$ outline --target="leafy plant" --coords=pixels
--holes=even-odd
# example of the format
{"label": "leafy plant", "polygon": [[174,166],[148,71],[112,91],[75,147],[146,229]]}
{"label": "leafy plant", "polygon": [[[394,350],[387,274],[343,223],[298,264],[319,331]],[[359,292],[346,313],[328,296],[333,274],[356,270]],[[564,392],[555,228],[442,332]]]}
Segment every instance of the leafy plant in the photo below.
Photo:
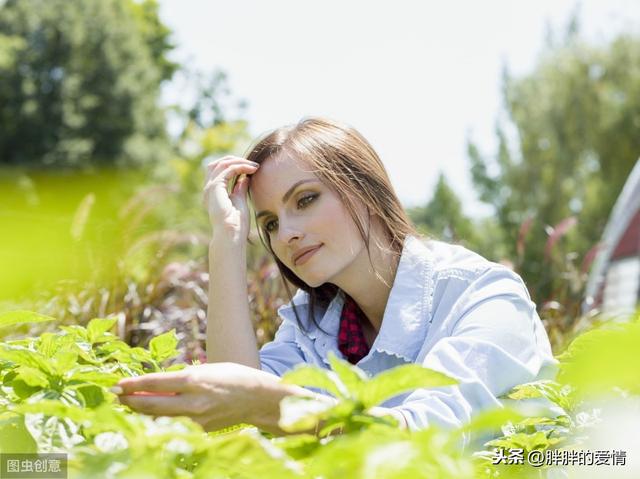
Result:
{"label": "leafy plant", "polygon": [[401,366],[381,373],[370,379],[363,371],[330,353],[329,360],[332,371],[322,370],[312,366],[300,366],[283,376],[283,382],[322,389],[330,393],[339,400],[335,403],[327,401],[320,403],[316,400],[302,397],[289,397],[284,399],[281,404],[282,409],[281,428],[293,432],[303,431],[317,425],[321,420],[325,423],[319,433],[323,437],[336,428],[341,428],[343,432],[355,431],[372,424],[378,423],[389,424],[397,427],[397,421],[386,417],[376,417],[366,413],[372,408],[381,404],[392,397],[417,388],[429,388],[456,384],[457,381],[441,373],[414,364]]}
{"label": "leafy plant", "polygon": [[[218,431],[206,432],[189,418],[151,417],[139,414],[120,404],[108,389],[123,377],[183,368],[185,363],[168,365],[179,353],[174,329],[150,340],[149,349],[129,346],[114,334],[117,318],[92,319],[86,326],[63,325],[56,331],[0,343],[0,453],[31,452],[67,452],[71,477],[266,478],[433,478],[529,478],[540,477],[549,466],[538,468],[523,464],[493,464],[498,450],[544,451],[581,448],[600,420],[600,410],[595,406],[594,397],[637,397],[637,343],[640,322],[613,324],[584,333],[560,357],[560,372],[556,381],[544,380],[517,386],[502,398],[505,408],[485,411],[458,429],[443,430],[433,426],[420,431],[401,430],[393,417],[375,414],[375,408],[393,396],[418,388],[442,387],[456,383],[453,379],[415,364],[398,367],[370,378],[355,366],[332,355],[330,359],[331,371],[302,365],[285,375],[282,381],[322,391],[326,399],[287,398],[281,402],[281,425],[290,435],[276,438],[249,425],[238,425]],[[55,319],[28,311],[0,314],[0,328],[14,327],[22,323],[44,324]],[[595,369],[593,352],[604,366]],[[304,432],[317,426],[318,435]],[[585,367],[591,368],[592,376],[585,375]]]}

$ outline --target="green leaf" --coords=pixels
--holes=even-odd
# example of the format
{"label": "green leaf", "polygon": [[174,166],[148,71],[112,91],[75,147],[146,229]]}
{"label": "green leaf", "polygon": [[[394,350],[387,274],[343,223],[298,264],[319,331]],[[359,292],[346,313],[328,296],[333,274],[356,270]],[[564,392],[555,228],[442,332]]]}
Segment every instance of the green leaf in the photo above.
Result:
{"label": "green leaf", "polygon": [[75,422],[80,423],[93,417],[90,411],[77,406],[66,405],[57,400],[43,399],[35,403],[24,403],[14,406],[14,411],[24,414],[31,413],[41,413],[48,416],[55,416],[64,418],[68,418]]}
{"label": "green leaf", "polygon": [[119,375],[114,373],[101,371],[94,368],[84,366],[86,367],[77,368],[66,373],[65,379],[69,381],[75,381],[89,383],[106,387],[110,387],[116,384],[122,377]]}
{"label": "green leaf", "polygon": [[357,477],[364,478],[398,479],[405,478],[469,478],[471,474],[446,474],[438,468],[440,464],[450,463],[451,459],[444,454],[419,455],[421,445],[419,441],[408,442],[406,431],[383,426],[374,425],[367,429],[342,436],[323,445],[317,450],[305,471],[309,477],[317,478],[348,479]]}
{"label": "green leaf", "polygon": [[[525,416],[517,411],[509,408],[497,408],[485,411],[484,411],[473,418],[471,421],[461,428],[461,431],[471,431],[475,432],[495,429],[499,430],[504,425],[510,422],[514,423],[524,420]],[[541,419],[548,419],[546,418],[538,418]]]}
{"label": "green leaf", "polygon": [[37,351],[41,353],[44,357],[48,358],[52,357],[59,348],[60,348],[61,338],[60,336],[53,333],[46,332],[41,334],[39,339],[37,343]]}
{"label": "green leaf", "polygon": [[53,369],[47,360],[42,354],[22,346],[16,346],[5,343],[0,343],[0,359],[5,359],[14,363],[17,365],[24,365],[39,369],[49,375],[54,375],[54,371]]}
{"label": "green leaf", "polygon": [[544,450],[554,445],[563,440],[560,438],[549,438],[543,431],[539,431],[532,434],[518,433],[502,438],[490,441],[486,443],[486,446],[491,447],[501,447],[506,449],[519,448],[526,450],[524,451],[540,450]]}
{"label": "green leaf", "polygon": [[317,437],[311,434],[297,434],[294,435],[279,437],[272,439],[272,441],[275,445],[283,450],[291,457],[297,460],[304,459],[312,455],[321,445]]}
{"label": "green leaf", "polygon": [[429,388],[453,385],[457,384],[458,381],[442,373],[421,366],[417,364],[406,364],[380,373],[365,383],[360,394],[360,398],[366,409],[382,403],[394,396],[416,389],[423,388]]}
{"label": "green leaf", "polygon": [[359,398],[361,386],[369,378],[366,373],[356,366],[351,364],[347,361],[339,358],[333,352],[329,352],[328,357],[331,367],[338,376],[339,380],[343,383],[349,395],[353,398]]}
{"label": "green leaf", "polygon": [[16,369],[18,368],[14,368],[6,373],[2,379],[2,382],[3,386],[11,386],[11,381],[17,376]]}
{"label": "green leaf", "polygon": [[104,341],[109,339],[109,336],[105,336],[105,333],[111,330],[116,323],[119,318],[94,318],[88,323],[87,328],[87,333],[89,342],[93,344],[100,341]]}
{"label": "green leaf", "polygon": [[[113,339],[106,343],[100,343],[96,348],[96,356],[102,358],[107,358],[115,352],[124,352],[129,353],[133,349],[129,345],[122,341],[118,339]],[[150,359],[150,356],[147,351],[141,348],[137,348],[145,352]]]}
{"label": "green leaf", "polygon": [[152,357],[155,361],[160,362],[178,355],[179,353],[176,349],[178,342],[175,332],[175,328],[165,333],[152,339],[149,344],[149,348]]}
{"label": "green leaf", "polygon": [[25,414],[25,425],[28,430],[37,443],[39,452],[61,452],[72,449],[76,445],[86,441],[80,433],[80,427],[75,423],[67,418],[62,418],[55,416],[47,416],[41,413]]}
{"label": "green leaf", "polygon": [[541,388],[534,384],[529,383],[525,384],[517,385],[513,390],[506,396],[511,399],[519,400],[544,397],[543,393]]}
{"label": "green leaf", "polygon": [[75,339],[82,341],[88,341],[88,334],[86,329],[80,326],[76,325],[69,326],[61,325],[59,328]]}
{"label": "green leaf", "polygon": [[350,414],[355,409],[355,403],[352,401],[342,401],[337,403],[330,398],[323,400],[300,396],[286,396],[280,403],[280,419],[278,425],[284,430],[288,432],[297,432],[306,431],[312,429],[317,425],[319,421],[327,419],[336,414],[342,416]]}
{"label": "green leaf", "polygon": [[253,478],[259,477],[263,479],[283,479],[307,477],[302,474],[301,465],[291,459],[256,430],[249,428],[238,434],[218,436],[212,439],[213,445],[209,450],[213,451],[202,462],[194,479]]}
{"label": "green leaf", "polygon": [[42,388],[38,386],[31,386],[22,379],[16,378],[11,382],[11,386],[15,394],[21,399],[26,399],[35,393],[41,390]]}
{"label": "green leaf", "polygon": [[27,366],[21,365],[16,370],[17,375],[16,378],[22,380],[26,385],[33,387],[41,387],[43,388],[49,386],[49,380],[47,376],[41,370],[37,369]]}
{"label": "green leaf", "polygon": [[91,344],[87,342],[83,341],[77,341],[73,344],[73,348],[77,353],[80,358],[87,363],[92,364],[97,366],[102,363],[102,358],[97,358],[96,353],[93,349]]}
{"label": "green leaf", "polygon": [[77,365],[78,355],[75,350],[63,350],[61,351],[57,351],[53,358],[51,358],[50,363],[57,373],[57,374],[61,376],[71,369]]}
{"label": "green leaf", "polygon": [[106,354],[104,357],[117,362],[123,369],[127,368],[139,370],[141,371],[140,363],[145,362],[150,362],[153,360],[150,352],[144,348],[138,347],[131,348],[127,345],[121,346],[118,341],[117,343],[112,345],[112,341],[99,348],[99,354],[102,355]]}
{"label": "green leaf", "polygon": [[37,446],[35,441],[27,429],[24,422],[24,416],[12,413],[0,414],[0,453],[6,454],[15,453],[37,453]]}
{"label": "green leaf", "polygon": [[22,310],[16,310],[3,313],[0,313],[0,328],[23,323],[34,323],[45,322],[55,320],[55,318],[30,311]]}
{"label": "green leaf", "polygon": [[103,390],[98,386],[91,384],[85,384],[87,385],[82,385],[76,388],[81,397],[84,402],[85,407],[94,408],[105,402],[105,398]]}
{"label": "green leaf", "polygon": [[552,425],[564,427],[569,427],[571,423],[571,420],[569,416],[562,415],[555,418],[545,417],[527,417],[518,422],[517,426],[527,427],[529,426],[548,425]]}
{"label": "green leaf", "polygon": [[286,373],[282,377],[282,382],[286,384],[293,384],[303,386],[319,388],[325,390],[336,397],[341,398],[348,397],[348,392],[345,387],[339,379],[334,371],[328,371],[315,366],[305,365],[298,365],[292,370]]}
{"label": "green leaf", "polygon": [[470,422],[455,430],[450,435],[448,441],[449,447],[454,448],[456,443],[460,440],[463,435],[467,433],[481,434],[490,433],[496,433],[492,437],[501,436],[501,427],[509,423],[514,423],[524,420],[525,416],[514,409],[508,408],[497,408],[484,411],[472,418]]}
{"label": "green leaf", "polygon": [[640,371],[640,326],[640,322],[624,323],[610,322],[600,328],[583,333],[572,342],[565,353],[560,356],[560,367],[557,378],[560,383],[567,383],[574,387],[578,396],[606,394],[613,388],[617,387],[635,394],[640,394],[640,381],[638,381],[638,371]]}

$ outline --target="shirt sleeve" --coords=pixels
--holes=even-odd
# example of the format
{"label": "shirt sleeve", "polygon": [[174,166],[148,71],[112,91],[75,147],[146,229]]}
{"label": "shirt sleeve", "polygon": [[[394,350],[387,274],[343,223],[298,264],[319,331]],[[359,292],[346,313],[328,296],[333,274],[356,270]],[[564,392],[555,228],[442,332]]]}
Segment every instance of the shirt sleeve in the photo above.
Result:
{"label": "shirt sleeve", "polygon": [[393,408],[399,410],[405,418],[410,430],[420,430],[433,423],[443,427],[458,427],[471,419],[473,414],[484,409],[501,406],[498,396],[503,395],[516,385],[537,379],[543,365],[555,363],[545,331],[520,277],[506,269],[486,272],[472,282],[452,307],[447,334],[430,346],[421,364],[426,367],[442,372],[459,380],[459,385],[430,389],[418,389],[409,394],[401,404]]}
{"label": "shirt sleeve", "polygon": [[273,341],[265,344],[259,351],[261,369],[281,377],[296,365],[305,361],[302,351],[295,341],[295,326],[288,321],[284,320],[276,332]]}

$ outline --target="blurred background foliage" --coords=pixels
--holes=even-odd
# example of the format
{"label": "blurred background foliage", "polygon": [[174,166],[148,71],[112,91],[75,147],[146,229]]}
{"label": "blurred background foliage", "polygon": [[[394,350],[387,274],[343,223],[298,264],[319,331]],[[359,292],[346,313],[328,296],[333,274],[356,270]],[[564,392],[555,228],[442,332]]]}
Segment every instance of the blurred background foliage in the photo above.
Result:
{"label": "blurred background foliage", "polygon": [[[235,97],[223,71],[199,72],[171,60],[171,30],[160,20],[156,0],[18,0],[0,0],[0,204],[0,311],[15,308],[35,309],[67,323],[84,323],[96,316],[118,315],[120,335],[132,344],[145,344],[158,332],[175,327],[184,350],[180,360],[203,359],[208,274],[206,261],[209,226],[201,201],[204,162],[220,154],[243,154],[251,140],[245,115],[246,101]],[[551,33],[533,71],[521,77],[513,77],[505,64],[502,86],[504,116],[496,123],[497,152],[484,152],[468,137],[469,165],[478,197],[493,208],[495,215],[480,219],[466,217],[454,188],[442,173],[429,203],[408,210],[418,229],[431,236],[467,246],[490,259],[509,265],[523,276],[557,350],[584,325],[580,307],[591,255],[615,200],[640,151],[640,37],[624,34],[605,44],[590,44],[582,38],[576,13],[562,33]],[[260,345],[271,339],[277,326],[276,308],[287,300],[277,269],[256,240],[249,248],[249,297]],[[160,98],[164,83],[182,81],[194,95],[178,104],[164,105]]]}
{"label": "blurred background foliage", "polygon": [[165,57],[171,46],[168,42],[169,31],[159,21],[155,2],[136,3],[131,1],[111,0],[88,2],[81,0],[7,0],[2,7],[0,19],[0,112],[3,129],[0,139],[0,163],[21,166],[33,165],[56,168],[97,166],[102,165],[137,166],[167,159],[169,152],[162,111],[157,102],[161,82],[170,79],[177,67]]}
{"label": "blurred background foliage", "polygon": [[480,199],[493,207],[495,215],[479,221],[464,216],[455,195],[442,176],[429,205],[411,210],[411,217],[437,237],[459,242],[491,259],[511,265],[525,280],[556,347],[566,343],[567,335],[577,324],[589,267],[611,210],[631,170],[640,155],[640,37],[623,33],[606,44],[590,44],[580,36],[579,17],[576,12],[563,32],[549,32],[542,52],[533,71],[521,77],[513,77],[505,64],[502,85],[504,118],[496,123],[497,152],[482,152],[472,139],[468,138],[468,155],[473,183]]}

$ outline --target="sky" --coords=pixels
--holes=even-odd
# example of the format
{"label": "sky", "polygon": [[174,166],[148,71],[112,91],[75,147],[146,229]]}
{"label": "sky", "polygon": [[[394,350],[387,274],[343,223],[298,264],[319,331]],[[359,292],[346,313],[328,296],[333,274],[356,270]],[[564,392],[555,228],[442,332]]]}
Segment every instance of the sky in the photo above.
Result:
{"label": "sky", "polygon": [[[350,124],[363,134],[377,151],[405,208],[426,204],[442,171],[462,202],[465,213],[475,218],[491,215],[491,209],[477,200],[472,184],[466,152],[467,137],[472,139],[486,155],[495,152],[495,126],[498,118],[505,119],[500,89],[504,64],[514,77],[530,73],[543,46],[548,26],[560,34],[578,2],[562,0],[411,1],[343,0],[308,1],[304,0],[160,0],[160,17],[174,31],[173,41],[177,46],[171,58],[206,73],[218,68],[226,73],[233,96],[246,100],[250,133],[256,136],[283,125],[295,123],[305,116],[324,116]],[[592,42],[603,42],[621,31],[640,31],[640,0],[583,0],[580,4],[582,32]],[[166,86],[162,97],[169,104],[189,93],[177,81]]]}

